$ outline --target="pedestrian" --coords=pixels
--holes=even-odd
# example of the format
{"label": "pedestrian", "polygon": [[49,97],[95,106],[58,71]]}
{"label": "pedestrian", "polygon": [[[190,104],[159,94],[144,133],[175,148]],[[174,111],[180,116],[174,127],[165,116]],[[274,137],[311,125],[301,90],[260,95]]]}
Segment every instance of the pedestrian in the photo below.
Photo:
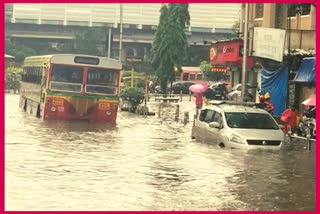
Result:
{"label": "pedestrian", "polygon": [[264,104],[265,102],[266,111],[267,111],[271,114],[275,113],[274,112],[274,106],[272,105],[271,98],[270,94],[267,92],[264,96],[265,101]]}
{"label": "pedestrian", "polygon": [[195,101],[196,107],[197,109],[201,109],[203,104],[203,98],[202,93],[195,93]]}
{"label": "pedestrian", "polygon": [[283,132],[286,133],[289,131],[289,127],[290,127],[292,132],[296,132],[297,126],[297,113],[295,112],[295,108],[292,106],[291,106],[283,112],[280,118],[280,122],[281,120],[284,124],[284,127]]}

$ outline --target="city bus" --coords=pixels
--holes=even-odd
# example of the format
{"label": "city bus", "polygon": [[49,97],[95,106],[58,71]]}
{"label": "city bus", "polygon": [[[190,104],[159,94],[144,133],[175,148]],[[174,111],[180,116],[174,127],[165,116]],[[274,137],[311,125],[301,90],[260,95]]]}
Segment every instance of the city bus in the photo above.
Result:
{"label": "city bus", "polygon": [[182,73],[181,71],[180,80],[183,81],[201,81],[203,77],[203,75],[200,69],[200,67],[181,67]]}
{"label": "city bus", "polygon": [[59,54],[55,55],[33,56],[25,58],[23,68],[21,88],[20,105],[24,110],[37,116],[45,120],[55,119],[68,120],[78,119],[85,120],[99,120],[111,122],[115,122],[117,117],[117,112],[119,101],[120,77],[120,73],[122,66],[120,61],[103,57],[85,55],[65,54]]}

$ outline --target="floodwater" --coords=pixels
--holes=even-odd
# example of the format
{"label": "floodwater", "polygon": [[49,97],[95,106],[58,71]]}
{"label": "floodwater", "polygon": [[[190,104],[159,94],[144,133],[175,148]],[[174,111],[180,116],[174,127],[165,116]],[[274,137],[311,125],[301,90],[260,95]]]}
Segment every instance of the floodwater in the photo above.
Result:
{"label": "floodwater", "polygon": [[[175,123],[174,118],[175,108],[169,105],[162,108],[162,117],[152,116],[146,117],[119,111],[117,123],[113,125],[75,121],[43,121],[18,109],[19,95],[5,95],[5,210],[113,210],[148,210],[152,211],[163,210],[169,211],[178,210],[211,210],[215,211],[234,210],[315,210],[315,154],[303,148],[289,146],[284,151],[252,151],[230,150],[192,140],[190,137],[192,122],[184,126],[181,121]],[[181,110],[192,110],[195,102],[190,102],[186,99],[181,105]]]}

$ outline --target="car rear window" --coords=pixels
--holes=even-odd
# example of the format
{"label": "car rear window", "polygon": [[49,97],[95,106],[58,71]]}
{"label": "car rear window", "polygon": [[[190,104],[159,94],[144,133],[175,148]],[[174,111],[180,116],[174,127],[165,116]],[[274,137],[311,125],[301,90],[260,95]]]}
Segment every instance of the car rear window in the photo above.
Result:
{"label": "car rear window", "polygon": [[255,113],[237,112],[233,112],[231,113],[225,113],[227,125],[231,128],[253,129],[279,129],[279,127],[270,115],[261,113]]}

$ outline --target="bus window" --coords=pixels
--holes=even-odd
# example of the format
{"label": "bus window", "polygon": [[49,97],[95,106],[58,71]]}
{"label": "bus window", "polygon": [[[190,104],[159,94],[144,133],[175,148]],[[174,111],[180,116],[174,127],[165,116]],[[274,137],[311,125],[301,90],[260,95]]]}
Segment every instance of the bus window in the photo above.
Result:
{"label": "bus window", "polygon": [[81,92],[82,88],[83,72],[83,67],[72,66],[58,65],[54,65],[52,69],[51,78],[50,89],[77,92]]}
{"label": "bus window", "polygon": [[109,94],[113,94],[113,95],[117,93],[118,79],[118,74],[117,70],[108,69],[96,68],[88,68],[88,72],[86,90],[87,93],[94,93]]}
{"label": "bus window", "polygon": [[203,77],[201,73],[198,73],[197,76],[197,80],[202,80],[202,76]]}
{"label": "bus window", "polygon": [[188,81],[189,74],[187,73],[183,73],[183,81]]}
{"label": "bus window", "polygon": [[72,66],[58,65],[54,65],[52,71],[51,76],[51,80],[54,81],[66,82],[73,83],[82,83],[83,75],[83,68],[81,67]]}
{"label": "bus window", "polygon": [[190,81],[195,80],[195,75],[197,74],[193,73],[190,73]]}

